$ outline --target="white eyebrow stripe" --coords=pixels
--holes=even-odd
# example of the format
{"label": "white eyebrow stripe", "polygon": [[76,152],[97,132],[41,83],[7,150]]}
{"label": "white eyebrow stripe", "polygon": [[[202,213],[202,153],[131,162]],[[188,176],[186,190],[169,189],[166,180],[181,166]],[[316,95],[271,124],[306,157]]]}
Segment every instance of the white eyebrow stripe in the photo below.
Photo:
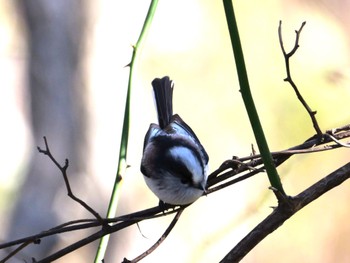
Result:
{"label": "white eyebrow stripe", "polygon": [[203,171],[201,162],[191,150],[183,146],[175,146],[169,149],[170,156],[171,155],[174,159],[179,160],[184,164],[191,173],[193,177],[192,179],[194,183],[202,182],[203,178]]}

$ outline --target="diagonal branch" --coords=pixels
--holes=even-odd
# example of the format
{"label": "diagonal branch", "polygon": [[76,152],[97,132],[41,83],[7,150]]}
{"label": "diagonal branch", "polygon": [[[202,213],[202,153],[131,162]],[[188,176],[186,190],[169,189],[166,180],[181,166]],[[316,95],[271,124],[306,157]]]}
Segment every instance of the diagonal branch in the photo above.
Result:
{"label": "diagonal branch", "polygon": [[53,156],[49,148],[47,140],[45,136],[44,137],[45,148],[44,150],[39,147],[37,147],[38,151],[43,154],[48,156],[51,160],[58,168],[61,172],[66,186],[68,196],[72,199],[77,202],[92,214],[93,214],[95,218],[103,224],[104,221],[102,217],[92,208],[82,200],[74,195],[71,189],[71,188],[67,174],[67,170],[69,166],[69,162],[66,158],[64,166],[61,166],[58,162]]}
{"label": "diagonal branch", "polygon": [[[214,192],[246,179],[264,171],[263,163],[260,154],[256,154],[250,156],[238,158],[235,157],[234,160],[225,161],[223,164],[208,177],[208,188],[207,194]],[[342,147],[349,147],[350,143],[341,143],[340,140],[350,137],[350,124],[341,127],[326,131],[326,133],[322,135],[322,140],[319,140],[317,134],[308,139],[303,143],[282,151],[276,151],[271,153],[273,157],[276,167],[282,164],[292,156],[296,154],[317,153],[315,152],[331,150]],[[230,163],[234,163],[236,165],[230,165]],[[233,178],[238,175],[240,177]]]}
{"label": "diagonal branch", "polygon": [[134,263],[138,262],[147,256],[155,250],[166,238],[174,227],[178,221],[185,207],[183,207],[179,209],[172,221],[163,234],[154,245],[153,245],[147,250],[143,253],[134,259],[130,261],[125,258],[124,257],[123,263]]}
{"label": "diagonal branch", "polygon": [[[111,226],[105,227],[98,231],[85,238],[78,241],[64,248],[37,262],[42,263],[51,262],[60,258],[80,248],[97,240],[106,235],[113,233],[130,226],[139,222],[145,219],[144,217],[129,218],[126,216],[120,218],[127,218],[127,220],[123,221]],[[171,224],[163,235],[168,235],[171,230],[177,221],[185,207],[178,207],[178,208],[166,213],[158,207],[156,208],[146,209],[149,210],[158,211],[157,214],[159,213],[163,216],[168,214],[178,212]],[[157,218],[157,215],[153,216]],[[140,212],[134,213],[136,214]],[[158,241],[155,245],[157,245]]]}
{"label": "diagonal branch", "polygon": [[297,96],[297,97],[304,107],[308,113],[312,121],[314,128],[316,131],[319,140],[320,138],[321,140],[322,133],[315,116],[317,112],[312,110],[306,102],[305,100],[299,91],[296,85],[292,79],[290,69],[290,59],[295,53],[299,47],[299,40],[301,32],[306,23],[307,22],[303,22],[300,28],[300,29],[295,31],[296,35],[295,43],[294,46],[291,51],[287,53],[285,50],[283,42],[282,33],[282,21],[280,21],[278,30],[279,40],[282,51],[285,61],[286,70],[287,76],[284,80],[290,84],[294,90]]}
{"label": "diagonal branch", "polygon": [[301,209],[324,194],[342,183],[346,180],[350,178],[350,163],[348,163],[341,167],[316,183],[299,194],[297,196],[289,198],[289,202],[279,204],[269,216],[259,224],[244,238],[222,259],[221,263],[231,262],[238,262],[254,248],[262,240],[278,228],[288,219]]}
{"label": "diagonal branch", "polygon": [[[235,158],[235,160],[242,162],[249,161],[240,166],[232,167],[228,166],[226,161],[215,171],[209,176],[207,194],[210,194],[249,178],[259,173],[264,171],[263,163],[259,154],[240,158]],[[339,143],[339,140],[350,137],[350,124],[349,124],[342,127],[329,130],[324,134],[322,140],[319,140],[316,134],[301,144],[282,151],[272,152],[272,154],[276,167],[280,166],[282,164],[292,156],[296,154],[315,153],[321,151],[333,150],[342,147],[349,147],[350,142],[344,143]],[[331,134],[335,137],[332,138],[327,134]],[[328,144],[334,142],[336,144]]]}

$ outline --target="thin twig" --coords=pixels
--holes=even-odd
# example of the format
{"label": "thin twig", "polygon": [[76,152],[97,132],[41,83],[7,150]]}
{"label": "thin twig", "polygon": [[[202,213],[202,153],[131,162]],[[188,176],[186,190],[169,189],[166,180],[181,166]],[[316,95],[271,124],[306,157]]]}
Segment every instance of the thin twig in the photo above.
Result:
{"label": "thin twig", "polygon": [[[248,178],[260,172],[264,171],[260,154],[254,154],[256,155],[233,159],[238,162],[247,162],[235,168],[231,168],[230,162],[226,161],[208,177],[208,189],[207,194],[214,192]],[[333,129],[322,135],[322,140],[317,139],[317,135],[311,137],[301,144],[282,151],[276,151],[271,153],[275,161],[275,165],[278,166],[285,162],[287,159],[296,154],[300,154],[313,153],[335,149],[343,146],[343,144],[339,144],[339,139],[350,138],[350,125],[346,125],[340,128]],[[253,167],[258,170],[247,173],[237,178],[233,179],[233,177],[243,173],[252,168]],[[334,139],[332,139],[327,135],[332,132]],[[337,140],[336,144],[330,145],[328,143],[336,142],[333,140]],[[222,183],[230,178],[231,182]]]}
{"label": "thin twig", "polygon": [[297,96],[297,97],[304,107],[308,113],[312,121],[314,128],[316,131],[319,140],[320,139],[322,138],[322,133],[315,116],[317,112],[312,110],[311,109],[302,96],[293,80],[292,79],[290,69],[290,59],[295,53],[299,47],[299,40],[301,32],[306,23],[307,22],[303,22],[300,28],[300,29],[295,31],[296,35],[295,42],[294,46],[291,51],[287,53],[285,50],[283,42],[282,33],[282,21],[280,21],[278,30],[279,40],[282,51],[285,61],[286,70],[287,76],[284,80],[290,84],[294,90]]}
{"label": "thin twig", "polygon": [[[100,227],[101,225],[100,221],[93,219],[84,219],[82,220],[77,220],[68,222],[55,227],[38,234],[12,241],[6,243],[0,244],[0,249],[2,249],[13,246],[28,242],[30,243],[34,243],[42,238],[50,236],[57,234],[61,234],[67,232],[90,228],[95,227]],[[122,222],[135,221],[139,221],[156,218],[162,216],[166,216],[174,213],[178,211],[180,207],[167,211],[163,211],[159,206],[155,206],[157,207],[150,208],[133,213],[126,215],[110,219],[106,219],[106,222],[111,223]]]}
{"label": "thin twig", "polygon": [[124,257],[123,263],[134,263],[138,262],[153,252],[166,238],[174,227],[178,221],[181,215],[184,210],[184,208],[180,208],[176,214],[172,221],[163,234],[157,241],[157,242],[153,245],[147,250],[143,253],[134,259],[130,261],[125,258]]}
{"label": "thin twig", "polygon": [[69,166],[69,162],[68,159],[65,159],[65,163],[62,167],[58,162],[53,156],[50,151],[46,137],[44,135],[45,150],[44,150],[39,147],[37,147],[38,151],[43,154],[48,156],[51,160],[58,168],[61,172],[64,179],[67,191],[68,196],[72,199],[77,202],[92,214],[98,220],[102,223],[104,222],[103,218],[92,208],[82,200],[74,195],[71,189],[71,188],[67,174],[67,170]]}
{"label": "thin twig", "polygon": [[0,261],[1,263],[5,262],[9,259],[13,257],[23,249],[28,246],[28,245],[32,243],[32,242],[27,241],[29,242],[25,242],[21,244],[15,249],[12,251],[4,258]]}
{"label": "thin twig", "polygon": [[[91,235],[76,242],[64,248],[37,262],[38,263],[42,263],[51,262],[60,258],[80,248],[97,240],[106,235],[113,233],[130,226],[144,220],[141,216],[137,218],[130,218],[126,221],[123,221],[111,226],[105,227]],[[167,215],[171,213],[180,212],[178,211],[183,210],[187,207],[178,207],[171,211],[163,213],[163,216]],[[159,208],[152,208],[152,210],[157,211],[155,216],[157,217],[159,212],[163,211]],[[150,211],[149,209],[146,211]]]}
{"label": "thin twig", "polygon": [[328,137],[338,145],[342,147],[350,148],[350,144],[348,143],[343,143],[335,138],[335,137],[330,134],[326,134],[327,138]]}

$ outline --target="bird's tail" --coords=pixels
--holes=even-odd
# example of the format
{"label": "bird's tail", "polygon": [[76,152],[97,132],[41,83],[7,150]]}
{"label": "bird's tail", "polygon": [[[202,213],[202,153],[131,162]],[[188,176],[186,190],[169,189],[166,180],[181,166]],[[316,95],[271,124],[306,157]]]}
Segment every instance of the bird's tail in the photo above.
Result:
{"label": "bird's tail", "polygon": [[171,119],[173,115],[173,108],[172,104],[173,90],[173,84],[171,80],[170,80],[168,76],[166,76],[161,79],[157,78],[152,81],[152,85],[154,90],[156,104],[158,116],[159,125],[161,129],[164,129],[169,124]]}

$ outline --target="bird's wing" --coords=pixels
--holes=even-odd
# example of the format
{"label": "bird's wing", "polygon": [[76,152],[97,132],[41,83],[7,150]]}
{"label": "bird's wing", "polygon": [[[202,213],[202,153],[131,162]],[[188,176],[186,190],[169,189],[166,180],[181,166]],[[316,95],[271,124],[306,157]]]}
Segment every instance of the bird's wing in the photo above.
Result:
{"label": "bird's wing", "polygon": [[144,151],[148,143],[156,136],[164,134],[165,136],[165,132],[160,128],[158,124],[156,124],[152,123],[149,128],[145,136],[144,140],[144,144],[143,151]]}
{"label": "bird's wing", "polygon": [[200,142],[198,138],[191,128],[186,124],[178,114],[174,114],[172,118],[171,122],[164,130],[165,132],[169,134],[174,133],[181,134],[185,136],[189,136],[193,141],[200,149],[203,157],[205,161],[205,164],[207,164],[209,160],[209,157],[204,148]]}

